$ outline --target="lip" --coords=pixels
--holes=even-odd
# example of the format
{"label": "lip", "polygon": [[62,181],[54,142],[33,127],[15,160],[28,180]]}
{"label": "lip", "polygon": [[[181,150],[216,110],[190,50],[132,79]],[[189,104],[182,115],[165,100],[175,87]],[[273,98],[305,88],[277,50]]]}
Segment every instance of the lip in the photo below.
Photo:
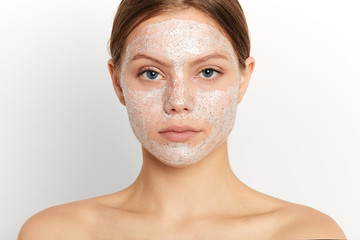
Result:
{"label": "lip", "polygon": [[178,126],[174,125],[164,129],[159,132],[161,136],[170,141],[175,142],[186,142],[197,136],[201,131],[196,129],[189,126]]}

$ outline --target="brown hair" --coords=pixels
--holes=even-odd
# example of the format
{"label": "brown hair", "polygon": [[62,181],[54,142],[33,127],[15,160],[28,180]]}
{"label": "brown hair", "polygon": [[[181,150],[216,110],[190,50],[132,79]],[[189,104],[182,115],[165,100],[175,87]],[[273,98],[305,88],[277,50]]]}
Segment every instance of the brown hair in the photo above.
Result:
{"label": "brown hair", "polygon": [[126,42],[126,40],[130,33],[141,23],[148,19],[166,12],[190,8],[194,8],[204,13],[215,21],[225,32],[228,36],[237,55],[241,69],[245,69],[245,61],[250,53],[250,42],[247,23],[242,8],[237,0],[122,0],[117,11],[114,21],[110,41],[110,52],[115,64],[115,70],[121,65],[121,58]]}

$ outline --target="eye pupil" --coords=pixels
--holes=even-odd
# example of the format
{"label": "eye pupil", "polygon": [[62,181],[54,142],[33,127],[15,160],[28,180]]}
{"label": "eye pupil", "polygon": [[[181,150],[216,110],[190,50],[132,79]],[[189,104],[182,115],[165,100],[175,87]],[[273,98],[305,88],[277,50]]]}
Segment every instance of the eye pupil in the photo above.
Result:
{"label": "eye pupil", "polygon": [[147,71],[147,76],[149,79],[153,79],[152,80],[157,78],[159,74],[157,72],[153,71]]}
{"label": "eye pupil", "polygon": [[202,71],[203,75],[203,76],[208,78],[213,76],[214,72],[214,70],[212,69],[206,69]]}

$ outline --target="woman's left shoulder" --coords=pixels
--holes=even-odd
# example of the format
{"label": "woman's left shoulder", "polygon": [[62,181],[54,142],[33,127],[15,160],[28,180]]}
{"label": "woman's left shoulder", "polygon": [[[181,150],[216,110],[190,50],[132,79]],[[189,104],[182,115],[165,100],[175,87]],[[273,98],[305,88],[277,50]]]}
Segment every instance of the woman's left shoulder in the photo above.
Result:
{"label": "woman's left shoulder", "polygon": [[277,218],[281,226],[277,232],[277,235],[281,238],[312,239],[347,239],[344,233],[336,222],[329,216],[319,211],[307,206],[291,203],[285,203],[277,212]]}

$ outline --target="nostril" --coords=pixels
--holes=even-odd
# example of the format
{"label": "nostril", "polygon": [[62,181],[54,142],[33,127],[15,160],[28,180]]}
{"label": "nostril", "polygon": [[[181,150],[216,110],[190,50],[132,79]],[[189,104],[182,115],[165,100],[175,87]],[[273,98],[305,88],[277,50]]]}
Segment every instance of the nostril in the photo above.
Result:
{"label": "nostril", "polygon": [[188,112],[190,112],[192,108],[189,104],[189,94],[186,95],[185,92],[181,91],[171,91],[170,93],[169,91],[164,102],[164,110],[169,114],[178,114]]}
{"label": "nostril", "polygon": [[188,105],[187,107],[185,104],[180,104],[182,105],[177,105],[169,106],[169,108],[166,107],[166,105],[164,110],[168,113],[174,114],[178,114],[186,112],[190,112],[191,111]]}

